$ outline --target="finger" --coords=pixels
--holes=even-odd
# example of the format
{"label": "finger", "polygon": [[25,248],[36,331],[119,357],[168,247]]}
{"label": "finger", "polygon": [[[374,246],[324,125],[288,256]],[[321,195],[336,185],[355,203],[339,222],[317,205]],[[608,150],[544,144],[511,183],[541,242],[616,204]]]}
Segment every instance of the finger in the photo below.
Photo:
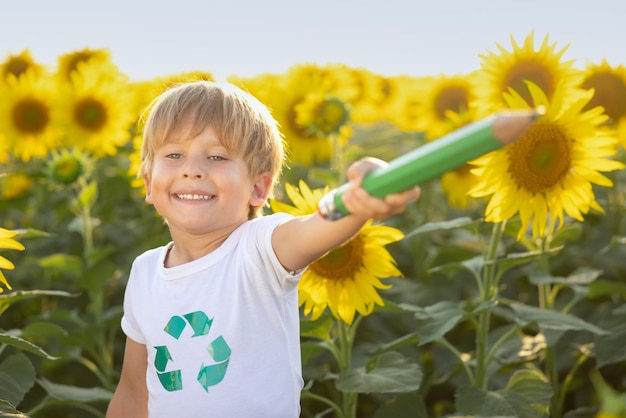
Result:
{"label": "finger", "polygon": [[351,214],[364,218],[373,218],[383,216],[389,211],[389,206],[383,199],[379,199],[370,195],[361,187],[352,187],[347,189],[343,196],[343,202],[346,208]]}
{"label": "finger", "polygon": [[383,167],[388,164],[382,160],[372,157],[364,157],[351,164],[348,168],[347,173],[348,180],[355,185],[359,185],[364,177],[370,172],[378,168]]}
{"label": "finger", "polygon": [[414,186],[402,192],[388,195],[385,198],[386,202],[391,205],[405,205],[409,203],[418,199],[421,194],[421,190],[419,186]]}

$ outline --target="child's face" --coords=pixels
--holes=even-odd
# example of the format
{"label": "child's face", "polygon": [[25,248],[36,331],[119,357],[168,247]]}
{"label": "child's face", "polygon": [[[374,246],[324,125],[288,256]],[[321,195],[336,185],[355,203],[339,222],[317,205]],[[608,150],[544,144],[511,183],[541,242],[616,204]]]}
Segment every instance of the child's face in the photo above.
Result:
{"label": "child's face", "polygon": [[242,157],[234,154],[223,146],[213,128],[209,127],[196,137],[188,140],[170,140],[157,150],[152,168],[152,177],[144,179],[146,184],[146,201],[154,205],[156,209],[166,220],[172,234],[181,233],[201,234],[209,232],[233,229],[248,218],[249,205],[259,206],[264,203],[269,191],[270,183],[269,175],[265,174],[252,178]]}

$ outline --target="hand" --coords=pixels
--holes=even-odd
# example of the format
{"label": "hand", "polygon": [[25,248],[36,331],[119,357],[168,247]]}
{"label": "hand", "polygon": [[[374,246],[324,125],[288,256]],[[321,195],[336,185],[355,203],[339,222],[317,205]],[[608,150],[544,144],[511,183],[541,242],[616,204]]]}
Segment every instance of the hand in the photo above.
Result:
{"label": "hand", "polygon": [[412,187],[402,192],[388,195],[383,199],[378,198],[370,195],[365,189],[361,187],[361,183],[366,174],[380,167],[385,167],[387,163],[379,159],[369,157],[365,157],[350,165],[347,171],[348,180],[350,185],[343,194],[342,199],[346,208],[352,215],[367,219],[371,219],[379,221],[387,219],[404,211],[407,204],[419,198],[420,194],[420,190],[419,186]]}

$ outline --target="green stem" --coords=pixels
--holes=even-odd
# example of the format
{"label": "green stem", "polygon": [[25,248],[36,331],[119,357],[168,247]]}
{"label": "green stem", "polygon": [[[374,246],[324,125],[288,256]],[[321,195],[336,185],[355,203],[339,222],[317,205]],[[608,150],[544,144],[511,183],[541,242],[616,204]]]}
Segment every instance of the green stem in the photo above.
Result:
{"label": "green stem", "polygon": [[344,414],[340,407],[329,399],[319,395],[313,393],[309,391],[303,391],[301,395],[302,399],[307,398],[315,400],[325,404],[331,407],[335,413],[337,418],[344,418]]}
{"label": "green stem", "polygon": [[[80,210],[80,215],[82,219],[84,244],[83,255],[83,261],[85,268],[85,275],[92,267],[91,262],[95,247],[93,230],[94,226],[91,215],[91,207],[88,202],[83,202],[80,197],[83,192],[89,185],[83,178],[80,183],[81,190],[79,192],[77,200]],[[106,342],[106,338],[104,332],[100,332],[96,334],[97,342],[95,346],[97,352],[93,353],[95,362],[99,365],[97,375],[107,388],[112,387],[111,374],[113,369],[112,364],[112,355],[111,350]],[[97,329],[104,330],[104,294],[102,289],[99,288],[89,293],[92,309],[94,313],[94,324]]]}
{"label": "green stem", "polygon": [[[559,396],[560,389],[559,386],[559,378],[556,363],[554,347],[546,346],[544,358],[544,370],[553,388],[553,394],[551,402],[551,418],[561,418],[561,406]],[[551,284],[547,283],[542,283],[538,285],[538,300],[540,308],[545,309],[552,310],[554,306],[555,295],[553,294]],[[542,239],[540,247],[542,255],[540,259],[540,267],[549,273],[549,265],[547,251],[548,240]]]}
{"label": "green stem", "polygon": [[[92,252],[94,247],[93,232],[93,227],[89,205],[82,203],[80,197],[80,192],[79,191],[78,204],[80,207],[82,220],[83,220],[84,251],[85,256],[89,256]],[[88,186],[83,179],[80,183],[81,189],[81,193]]]}
{"label": "green stem", "polygon": [[[497,292],[497,285],[494,278],[496,269],[495,262],[501,237],[505,224],[503,223],[497,223],[493,225],[491,237],[487,252],[484,256],[483,283],[480,303],[491,301],[495,299]],[[476,386],[482,389],[487,389],[488,383],[487,375],[488,367],[488,361],[487,344],[490,327],[490,321],[491,309],[485,309],[479,313],[476,335]]]}
{"label": "green stem", "polygon": [[558,401],[556,405],[558,406],[558,410],[552,412],[553,416],[561,415],[563,405],[565,401],[565,397],[572,381],[576,373],[580,367],[590,356],[589,351],[583,349],[582,353],[570,370],[564,380],[560,388],[558,395]]}
{"label": "green stem", "polygon": [[340,136],[337,134],[331,134],[329,137],[330,142],[331,140],[332,148],[331,171],[335,171],[337,178],[337,184],[340,185],[346,182],[346,166],[343,147],[340,142]]}
{"label": "green stem", "polygon": [[489,364],[492,360],[499,347],[504,343],[506,342],[506,340],[518,330],[518,326],[512,326],[511,329],[504,333],[493,345],[489,351],[486,357],[486,363]]}
{"label": "green stem", "polygon": [[475,385],[475,378],[467,362],[463,357],[462,353],[453,345],[444,338],[441,338],[436,340],[437,343],[445,347],[453,353],[459,360],[466,374],[471,385]]}
{"label": "green stem", "polygon": [[[350,326],[341,320],[337,318],[336,323],[339,329],[339,346],[341,354],[339,364],[340,372],[349,370],[351,366],[351,356],[354,331],[349,329]],[[344,418],[356,418],[357,397],[357,393],[349,392],[342,392]]]}

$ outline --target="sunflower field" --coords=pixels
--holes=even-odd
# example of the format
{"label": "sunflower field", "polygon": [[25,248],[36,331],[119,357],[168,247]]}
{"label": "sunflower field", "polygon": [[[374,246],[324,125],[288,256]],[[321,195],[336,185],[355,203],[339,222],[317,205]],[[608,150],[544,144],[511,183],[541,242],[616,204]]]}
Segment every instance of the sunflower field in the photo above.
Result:
{"label": "sunflower field", "polygon": [[[531,31],[526,38],[479,53],[481,67],[468,74],[388,77],[342,64],[299,63],[280,74],[228,78],[264,102],[281,126],[290,157],[278,191],[265,208],[266,212],[314,213],[322,195],[345,182],[346,167],[365,154],[388,161],[499,111],[542,107],[546,110],[519,140],[421,185],[421,197],[403,213],[382,223],[369,223],[349,242],[309,266],[299,286],[303,375],[302,418],[506,417],[626,418],[626,132],[626,67],[624,63],[565,61],[563,49],[546,36],[539,43]],[[129,79],[115,64],[108,49],[85,49],[60,55],[54,67],[41,64],[27,51],[1,58],[0,77],[0,416],[41,418],[103,417],[120,375],[125,338],[120,327],[124,290],[132,260],[142,252],[170,241],[166,226],[144,199],[143,182],[137,177],[144,110],[155,96],[178,82],[215,79],[209,71],[194,71],[138,81]]]}

